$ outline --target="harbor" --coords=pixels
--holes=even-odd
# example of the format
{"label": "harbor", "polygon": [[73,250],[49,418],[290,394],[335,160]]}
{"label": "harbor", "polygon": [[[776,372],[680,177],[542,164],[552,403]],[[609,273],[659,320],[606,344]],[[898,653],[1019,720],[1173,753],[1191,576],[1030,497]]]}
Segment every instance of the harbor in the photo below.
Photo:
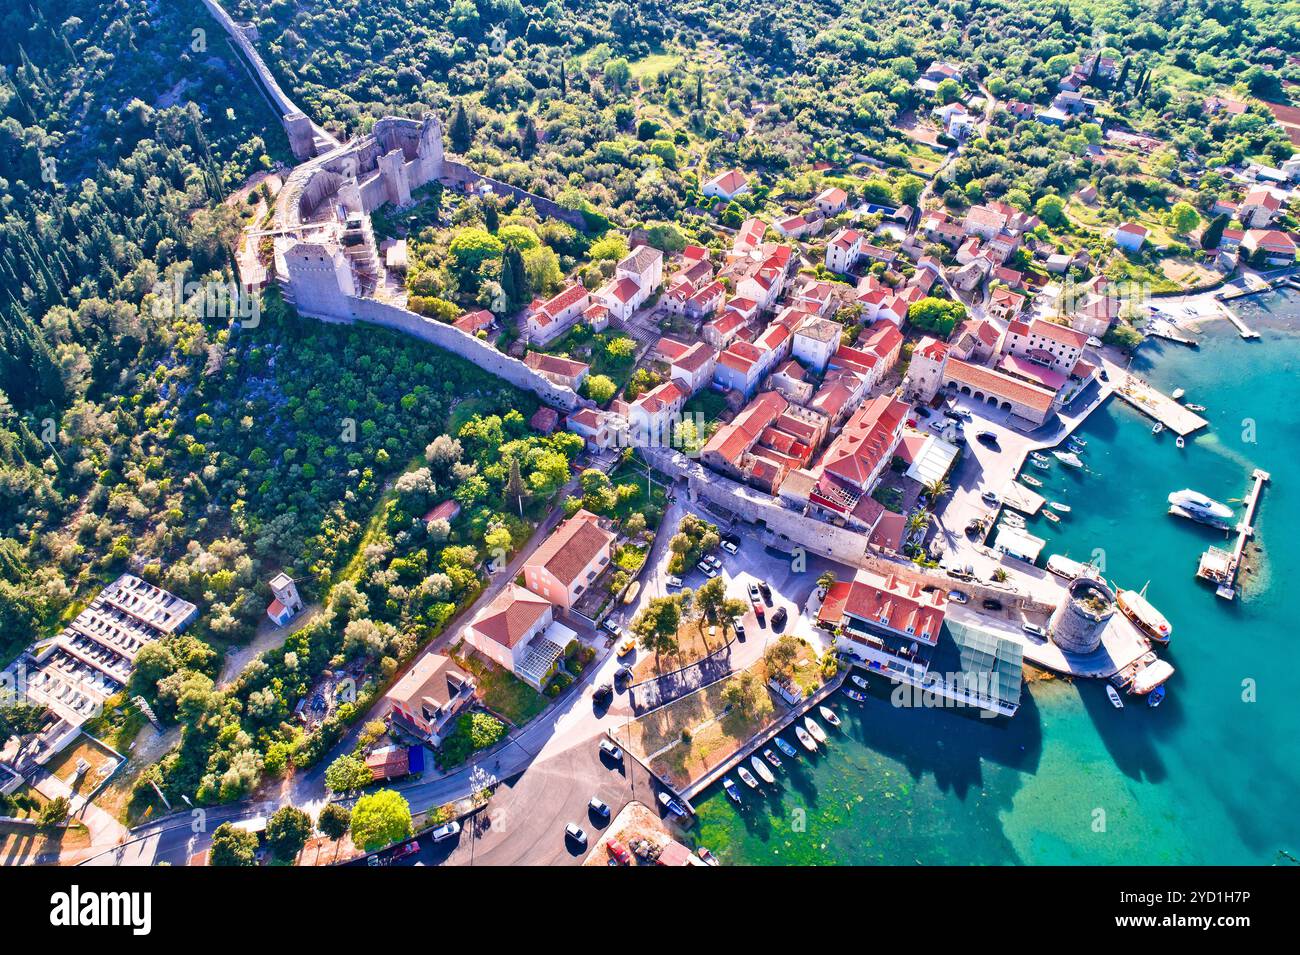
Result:
{"label": "harbor", "polygon": [[1185,437],[1208,426],[1207,420],[1112,361],[1103,358],[1102,363],[1114,387],[1114,393],[1137,410],[1180,437]]}

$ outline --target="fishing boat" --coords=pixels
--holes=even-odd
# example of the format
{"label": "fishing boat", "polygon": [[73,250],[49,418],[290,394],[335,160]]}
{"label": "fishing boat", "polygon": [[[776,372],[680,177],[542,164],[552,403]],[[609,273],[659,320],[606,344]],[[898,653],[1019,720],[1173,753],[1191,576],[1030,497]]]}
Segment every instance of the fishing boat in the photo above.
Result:
{"label": "fishing boat", "polygon": [[837,728],[841,726],[841,719],[828,707],[823,705],[818,708],[821,715],[832,727]]}
{"label": "fishing boat", "polygon": [[1026,525],[1025,519],[1021,515],[1008,511],[1002,515],[1002,523],[1008,526],[1019,529],[1023,529]]}
{"label": "fishing boat", "polygon": [[739,789],[729,777],[723,780],[723,784],[724,790],[729,798],[738,805],[742,804],[742,798]]}
{"label": "fishing boat", "polygon": [[845,695],[851,700],[857,703],[865,703],[866,697],[860,692],[846,687],[844,690]]}
{"label": "fishing boat", "polygon": [[766,783],[771,784],[775,784],[775,778],[771,770],[758,755],[751,757],[751,764],[759,777]]}
{"label": "fishing boat", "polygon": [[864,677],[854,674],[851,678],[852,682],[863,689],[868,689],[869,685],[867,681]]}
{"label": "fishing boat", "polygon": [[1046,461],[1035,459],[1030,462],[1031,464],[1036,467],[1043,470],[1047,470],[1050,468],[1050,464]]}
{"label": "fishing boat", "polygon": [[1159,689],[1174,673],[1174,667],[1165,660],[1156,659],[1137,672],[1132,679],[1131,690],[1134,694],[1145,695]]}
{"label": "fishing boat", "polygon": [[1112,684],[1106,684],[1106,692],[1108,697],[1113,706],[1117,709],[1123,709],[1124,705],[1123,701],[1117,689]]}
{"label": "fishing boat", "polygon": [[1161,644],[1168,644],[1173,629],[1164,615],[1154,608],[1145,596],[1148,583],[1141,591],[1119,590],[1116,596],[1116,602],[1123,613],[1143,632]]}
{"label": "fishing boat", "polygon": [[1046,462],[1049,460],[1046,456],[1038,452],[1030,452],[1030,458],[1035,461]]}
{"label": "fishing boat", "polygon": [[1076,445],[1081,448],[1086,447],[1087,443],[1086,439],[1079,438],[1075,435],[1070,435],[1067,439],[1069,443]]}
{"label": "fishing boat", "polygon": [[1061,519],[1057,514],[1049,510],[1046,510],[1042,512],[1045,519],[1053,523],[1060,523]]}
{"label": "fishing boat", "polygon": [[1181,515],[1217,527],[1233,519],[1233,511],[1228,506],[1216,501],[1201,493],[1190,489],[1184,489],[1170,494],[1167,499],[1172,509],[1177,508]]}
{"label": "fishing boat", "polygon": [[1042,481],[1031,475],[1025,475],[1020,475],[1020,480],[1031,487],[1042,487]]}
{"label": "fishing boat", "polygon": [[742,765],[737,768],[737,774],[744,783],[752,789],[758,790],[759,786],[757,779]]}
{"label": "fishing boat", "polygon": [[1186,395],[1185,389],[1180,387],[1174,389],[1170,396],[1176,401],[1180,400]]}
{"label": "fishing boat", "polygon": [[1071,506],[1057,502],[1049,502],[1048,505],[1051,509],[1061,513],[1070,513],[1072,510]]}
{"label": "fishing boat", "polygon": [[717,867],[720,863],[716,856],[707,847],[701,846],[697,848],[697,856],[707,865]]}
{"label": "fishing boat", "polygon": [[1205,406],[1197,404],[1189,404],[1185,406],[1188,410],[1199,413],[1207,410]]}
{"label": "fishing boat", "polygon": [[773,768],[778,770],[782,768],[783,764],[779,757],[770,749],[764,749],[762,755]]}
{"label": "fishing boat", "polygon": [[1151,430],[1152,435],[1157,435],[1164,431],[1164,424],[1161,422],[1156,422],[1153,426]]}
{"label": "fishing boat", "polygon": [[1176,447],[1180,449],[1185,448],[1185,440],[1183,436],[1179,435],[1176,440]]}
{"label": "fishing boat", "polygon": [[793,758],[797,756],[797,751],[787,742],[782,738],[776,737],[773,742],[781,752],[788,757]]}
{"label": "fishing boat", "polygon": [[1068,580],[1074,580],[1083,575],[1093,576],[1093,569],[1090,564],[1079,562],[1062,555],[1051,555],[1047,562],[1047,570],[1051,573]]}
{"label": "fishing boat", "polygon": [[815,741],[803,727],[796,726],[794,730],[796,736],[801,745],[809,752],[813,752],[817,750],[817,745]]}
{"label": "fishing boat", "polygon": [[1083,463],[1079,457],[1072,452],[1053,451],[1053,455],[1064,464],[1071,467],[1079,468],[1083,466]]}
{"label": "fishing boat", "polygon": [[828,738],[823,728],[810,716],[805,716],[804,721],[804,725],[811,736],[820,744],[825,744]]}
{"label": "fishing boat", "polygon": [[1161,685],[1154,688],[1148,696],[1147,701],[1149,706],[1153,708],[1159,706],[1164,700],[1166,693],[1165,687]]}

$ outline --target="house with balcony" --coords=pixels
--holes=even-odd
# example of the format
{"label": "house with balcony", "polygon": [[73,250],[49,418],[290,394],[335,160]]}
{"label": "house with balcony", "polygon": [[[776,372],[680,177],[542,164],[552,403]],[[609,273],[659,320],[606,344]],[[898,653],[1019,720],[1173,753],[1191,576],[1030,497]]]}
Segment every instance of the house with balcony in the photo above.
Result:
{"label": "house with balcony", "polygon": [[943,589],[923,590],[919,585],[891,574],[886,576],[861,569],[852,581],[838,581],[829,588],[818,611],[818,625],[837,635],[837,650],[851,654],[871,669],[918,682],[925,677],[933,650],[938,643],[946,612],[947,598]]}
{"label": "house with balcony", "polygon": [[438,746],[446,736],[455,718],[473,700],[475,687],[474,678],[463,672],[448,656],[428,651],[418,659],[385,696],[395,720],[400,726],[431,745]]}
{"label": "house with balcony", "polygon": [[560,524],[525,563],[523,574],[528,590],[566,611],[570,610],[581,595],[600,575],[612,559],[614,535],[604,527],[598,517],[583,508]]}
{"label": "house with balcony", "polygon": [[561,658],[568,642],[576,637],[573,631],[555,621],[553,605],[550,600],[510,582],[470,623],[464,631],[464,642],[489,660],[511,672],[530,685],[540,690]]}

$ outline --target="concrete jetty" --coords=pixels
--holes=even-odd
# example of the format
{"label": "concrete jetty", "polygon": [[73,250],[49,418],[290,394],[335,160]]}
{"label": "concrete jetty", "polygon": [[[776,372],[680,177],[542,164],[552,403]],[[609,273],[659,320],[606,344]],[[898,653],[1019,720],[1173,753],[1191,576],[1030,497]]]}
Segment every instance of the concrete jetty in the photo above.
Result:
{"label": "concrete jetty", "polygon": [[1180,436],[1185,436],[1207,426],[1207,421],[1181,404],[1130,373],[1118,365],[1103,358],[1103,364],[1114,387],[1114,393],[1138,410]]}
{"label": "concrete jetty", "polygon": [[1241,338],[1246,339],[1259,339],[1260,335],[1248,327],[1244,321],[1231,309],[1221,303],[1220,308],[1223,313],[1225,318],[1236,328]]}
{"label": "concrete jetty", "polygon": [[[1241,561],[1246,543],[1255,533],[1253,523],[1254,515],[1264,484],[1271,480],[1270,473],[1256,467],[1252,473],[1252,484],[1244,500],[1244,511],[1242,519],[1236,526],[1236,543],[1227,562],[1226,568],[1222,568],[1222,550],[1217,548],[1210,548],[1202,558],[1198,574],[1217,583],[1216,594],[1223,599],[1233,600],[1236,592],[1235,579],[1240,569]],[[1215,571],[1212,577],[1207,570]]]}

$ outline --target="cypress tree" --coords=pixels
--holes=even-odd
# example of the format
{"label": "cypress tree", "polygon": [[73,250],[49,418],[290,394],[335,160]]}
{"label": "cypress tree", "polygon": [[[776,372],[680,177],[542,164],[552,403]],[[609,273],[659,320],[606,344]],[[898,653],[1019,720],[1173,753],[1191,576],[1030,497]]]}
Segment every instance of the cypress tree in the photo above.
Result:
{"label": "cypress tree", "polygon": [[463,154],[471,147],[473,140],[473,129],[467,112],[464,107],[463,102],[458,102],[449,132],[453,150]]}

